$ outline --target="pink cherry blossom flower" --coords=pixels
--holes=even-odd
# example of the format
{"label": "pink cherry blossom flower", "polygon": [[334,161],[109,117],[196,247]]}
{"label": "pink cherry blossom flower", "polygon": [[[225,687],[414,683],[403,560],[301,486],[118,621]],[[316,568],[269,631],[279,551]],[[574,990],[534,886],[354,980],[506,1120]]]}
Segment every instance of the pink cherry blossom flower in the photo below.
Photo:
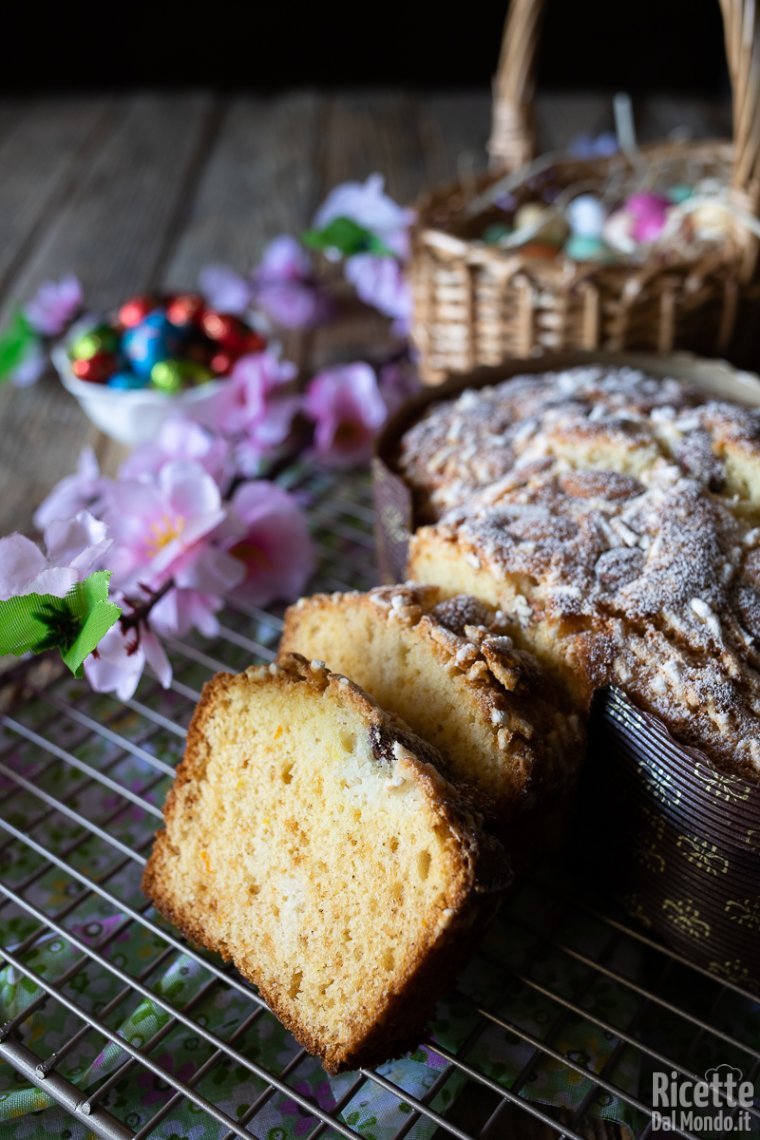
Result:
{"label": "pink cherry blossom flower", "polygon": [[265,249],[261,260],[251,275],[257,303],[274,322],[288,328],[302,328],[312,326],[327,317],[326,299],[314,285],[311,260],[303,246],[292,236],[284,234],[272,240]]}
{"label": "pink cherry blossom flower", "polygon": [[109,629],[92,654],[85,659],[84,668],[89,683],[94,691],[104,693],[114,692],[123,701],[133,696],[146,665],[150,667],[162,686],[168,689],[172,679],[172,668],[164,649],[156,635],[146,623],[141,623],[135,628],[125,624],[124,619],[129,614],[129,609],[122,600],[123,611],[122,619]]}
{"label": "pink cherry blossom flower", "polygon": [[411,293],[401,263],[395,258],[362,252],[351,257],[345,262],[345,276],[353,285],[362,301],[394,319],[394,331],[399,335],[404,335],[408,329],[411,312]]}
{"label": "pink cherry blossom flower", "polygon": [[227,486],[232,476],[230,450],[228,442],[220,436],[203,427],[196,421],[177,416],[169,419],[162,424],[154,440],[138,446],[132,451],[119,469],[119,479],[152,479],[168,461],[182,460],[196,462],[212,477],[222,490]]}
{"label": "pink cherry blossom flower", "polygon": [[285,395],[296,374],[296,367],[291,363],[283,360],[274,351],[241,356],[235,364],[228,380],[221,387],[214,401],[210,417],[218,429],[229,434],[241,434],[266,419],[270,403],[274,398]]}
{"label": "pink cherry blossom flower", "polygon": [[334,188],[317,212],[314,222],[315,228],[322,229],[337,217],[349,218],[378,237],[400,258],[407,258],[409,251],[409,228],[415,217],[414,211],[400,206],[384,192],[384,180],[381,174],[371,174],[365,182],[346,182]]}
{"label": "pink cherry blossom flower", "polygon": [[314,423],[314,448],[316,456],[323,462],[331,466],[349,466],[365,461],[370,455],[374,436],[387,418],[387,410],[380,393],[374,372],[368,364],[357,362],[327,369],[315,376],[309,385],[304,401],[304,412]]}
{"label": "pink cherry blossom flower", "polygon": [[24,314],[34,330],[44,336],[59,336],[73,320],[82,307],[84,298],[81,284],[75,275],[70,274],[57,281],[53,280],[44,282],[24,308]]}
{"label": "pink cherry blossom flower", "polygon": [[199,289],[211,307],[222,312],[244,315],[250,307],[252,298],[251,283],[246,277],[228,266],[220,265],[208,265],[199,273]]}
{"label": "pink cherry blossom flower", "polygon": [[182,636],[194,627],[208,637],[218,635],[219,627],[215,614],[223,607],[223,598],[242,582],[246,575],[246,569],[242,562],[231,553],[209,542],[192,548],[174,564],[172,579],[175,585],[151,609],[151,627],[160,634]]}
{"label": "pink cherry blossom flower", "polygon": [[64,597],[75,584],[101,565],[104,556],[112,545],[105,525],[86,512],[80,512],[71,519],[53,521],[44,531],[46,554],[33,541],[17,533],[0,539],[0,600],[36,593]]}
{"label": "pink cherry blossom flower", "polygon": [[178,563],[189,551],[201,552],[203,546],[195,546],[219,525],[225,516],[219,488],[213,478],[196,462],[178,460],[166,463],[158,472],[154,482],[142,480],[116,480],[110,487],[105,515],[115,546],[110,562],[115,586],[127,590],[140,583],[155,588],[171,578]]}
{"label": "pink cherry blossom flower", "polygon": [[230,518],[219,531],[232,556],[241,561],[245,569],[245,579],[231,593],[232,598],[249,605],[262,606],[276,600],[290,601],[301,594],[315,567],[315,553],[304,514],[293,496],[272,482],[261,480],[242,484],[233,495],[230,507]]}
{"label": "pink cherry blossom flower", "polygon": [[71,517],[81,510],[87,510],[96,515],[99,513],[103,492],[109,481],[101,475],[95,453],[91,447],[84,447],[80,453],[77,470],[74,474],[65,477],[57,484],[35,512],[34,522],[38,529],[42,530],[55,519]]}
{"label": "pink cherry blossom flower", "polygon": [[223,597],[212,594],[204,594],[198,591],[173,589],[166,594],[151,611],[151,623],[160,635],[183,636],[192,629],[196,629],[207,637],[216,637],[219,632],[219,624],[215,615],[224,605]]}

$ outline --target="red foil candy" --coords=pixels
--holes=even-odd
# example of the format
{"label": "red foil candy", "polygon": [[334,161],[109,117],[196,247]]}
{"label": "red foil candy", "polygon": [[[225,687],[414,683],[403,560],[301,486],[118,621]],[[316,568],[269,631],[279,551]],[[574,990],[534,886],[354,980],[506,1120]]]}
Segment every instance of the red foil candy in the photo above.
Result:
{"label": "red foil candy", "polygon": [[124,328],[131,328],[137,325],[152,311],[157,307],[156,299],[148,295],[139,295],[131,298],[122,305],[118,312],[118,322]]}
{"label": "red foil candy", "polygon": [[219,376],[227,375],[231,370],[234,363],[238,355],[222,350],[220,350],[213,355],[210,360],[209,365],[214,373]]}
{"label": "red foil candy", "polygon": [[198,294],[178,294],[169,301],[166,306],[166,316],[170,323],[178,327],[184,327],[200,322],[205,312],[204,300]]}
{"label": "red foil candy", "polygon": [[77,377],[82,380],[95,383],[102,383],[116,371],[118,362],[116,357],[110,353],[101,352],[85,360],[76,360],[71,363],[72,370]]}
{"label": "red foil candy", "polygon": [[213,310],[207,310],[201,320],[201,326],[206,335],[227,349],[239,353],[245,349],[246,339],[249,334],[247,327],[239,318],[232,314],[219,313]]}
{"label": "red foil candy", "polygon": [[247,334],[245,352],[250,353],[257,353],[262,352],[265,348],[267,343],[266,338],[256,332],[252,331]]}

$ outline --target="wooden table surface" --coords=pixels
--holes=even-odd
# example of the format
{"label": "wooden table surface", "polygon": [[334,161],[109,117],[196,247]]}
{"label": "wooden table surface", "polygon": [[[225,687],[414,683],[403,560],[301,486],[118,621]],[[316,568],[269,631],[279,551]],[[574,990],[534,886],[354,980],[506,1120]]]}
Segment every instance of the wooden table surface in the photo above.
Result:
{"label": "wooden table surface", "polygon": [[[141,92],[127,97],[62,97],[0,104],[0,322],[45,279],[73,271],[82,279],[89,305],[105,308],[146,287],[192,288],[201,267],[215,260],[248,270],[272,235],[303,230],[330,188],[340,181],[383,171],[391,195],[410,202],[421,189],[484,164],[491,103],[487,92],[412,94],[396,91],[325,94],[304,91],[268,98],[242,96],[222,99],[204,91],[165,96]],[[6,492],[0,500],[0,535],[15,529],[31,531],[31,513],[54,483],[74,468],[81,445],[92,442],[106,470],[113,467],[120,453],[91,426],[52,373],[30,389],[0,388],[0,477]],[[690,99],[654,98],[636,106],[640,139],[658,138],[679,126],[695,135],[725,135],[730,118],[728,107]],[[539,124],[543,146],[553,150],[581,132],[610,128],[610,99],[599,95],[555,94],[539,100]],[[375,320],[288,338],[285,351],[306,366],[336,355],[361,357],[382,332]]]}

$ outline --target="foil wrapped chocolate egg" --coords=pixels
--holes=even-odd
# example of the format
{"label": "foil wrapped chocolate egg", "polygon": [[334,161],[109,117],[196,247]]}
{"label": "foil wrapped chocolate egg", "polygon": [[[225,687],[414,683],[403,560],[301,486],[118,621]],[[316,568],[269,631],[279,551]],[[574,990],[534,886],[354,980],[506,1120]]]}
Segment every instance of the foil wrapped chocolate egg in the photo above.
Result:
{"label": "foil wrapped chocolate egg", "polygon": [[240,353],[245,350],[246,341],[249,331],[247,327],[237,316],[208,309],[201,319],[201,326],[206,335],[222,347],[230,351]]}
{"label": "foil wrapped chocolate egg", "polygon": [[178,328],[187,328],[199,324],[205,311],[205,304],[203,298],[197,294],[187,293],[189,294],[178,294],[169,300],[166,305],[166,317],[169,323]]}
{"label": "foil wrapped chocolate egg", "polygon": [[106,325],[96,326],[78,336],[69,346],[69,355],[72,360],[87,360],[101,352],[117,352],[119,345],[119,336],[115,330]]}
{"label": "foil wrapped chocolate egg", "polygon": [[122,339],[122,349],[130,364],[132,369],[137,375],[149,377],[154,366],[171,355],[171,347],[166,338],[157,328],[148,326],[143,323],[127,331]]}
{"label": "foil wrapped chocolate egg", "polygon": [[515,214],[514,223],[516,231],[526,230],[526,240],[533,241],[548,245],[561,246],[565,241],[569,233],[569,227],[565,218],[554,210],[536,202],[529,202],[520,207]]}
{"label": "foil wrapped chocolate egg", "polygon": [[147,387],[148,383],[147,379],[138,376],[134,373],[126,371],[119,371],[110,376],[106,382],[107,387],[114,390],[127,391],[141,390]]}
{"label": "foil wrapped chocolate egg", "polygon": [[183,377],[182,362],[175,359],[164,359],[156,362],[150,370],[150,382],[152,387],[160,391],[170,394],[178,393],[183,388]]}
{"label": "foil wrapped chocolate egg", "polygon": [[124,303],[118,311],[118,321],[122,328],[128,329],[139,325],[149,313],[157,308],[158,302],[156,298],[148,294],[134,296]]}
{"label": "foil wrapped chocolate egg", "polygon": [[118,359],[113,353],[99,352],[88,358],[75,360],[71,364],[74,375],[82,380],[94,383],[103,383],[118,369]]}

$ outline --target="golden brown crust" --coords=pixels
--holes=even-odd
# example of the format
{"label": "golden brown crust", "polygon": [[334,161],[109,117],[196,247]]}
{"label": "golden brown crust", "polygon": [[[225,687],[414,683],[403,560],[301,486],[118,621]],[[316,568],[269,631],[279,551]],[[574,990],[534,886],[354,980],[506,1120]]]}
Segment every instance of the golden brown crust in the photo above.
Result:
{"label": "golden brown crust", "polygon": [[[290,654],[277,666],[252,668],[238,677],[222,673],[205,685],[188,730],[186,750],[164,808],[165,829],[158,834],[143,877],[143,888],[161,913],[189,939],[235,963],[241,973],[258,987],[264,1000],[306,1049],[321,1057],[329,1073],[376,1063],[416,1045],[442,986],[468,946],[472,932],[493,912],[510,878],[501,848],[482,832],[481,822],[464,796],[445,780],[434,764],[435,751],[386,714],[355,685],[331,673],[321,664]],[[450,881],[446,900],[449,918],[439,927],[421,937],[419,953],[406,970],[399,971],[370,1031],[339,1045],[319,1037],[297,1013],[284,985],[279,987],[260,969],[242,961],[235,947],[211,935],[203,916],[173,891],[170,867],[178,854],[170,839],[180,819],[192,825],[193,808],[199,801],[198,790],[211,757],[206,726],[211,716],[224,715],[225,700],[243,684],[261,684],[284,691],[295,685],[305,685],[315,692],[328,692],[343,705],[354,709],[368,728],[377,765],[403,761],[405,776],[422,789],[457,858],[458,871]]]}
{"label": "golden brown crust", "polygon": [[599,686],[616,682],[636,703],[659,716],[681,741],[703,748],[717,766],[757,780],[760,771],[760,411],[703,399],[674,381],[656,381],[631,370],[597,367],[519,378],[433,406],[403,437],[399,461],[424,521],[436,520],[413,535],[408,572],[425,582],[485,595],[522,626],[522,642],[560,671],[582,707]]}
{"label": "golden brown crust", "polygon": [[[585,743],[583,730],[562,689],[541,672],[535,657],[517,648],[511,638],[512,626],[500,610],[470,596],[445,597],[439,587],[409,583],[372,589],[368,591],[314,596],[300,600],[286,611],[280,654],[284,654],[310,643],[309,630],[323,617],[336,658],[332,663],[342,667],[340,641],[350,641],[355,635],[357,614],[363,614],[371,627],[382,624],[394,632],[400,642],[416,641],[426,646],[441,685],[450,687],[452,703],[464,703],[491,739],[485,748],[502,761],[502,792],[491,782],[486,793],[496,819],[511,817],[513,807],[530,792],[533,801],[546,789],[566,787],[574,781],[582,760]],[[454,766],[456,779],[469,781],[477,788],[479,781],[473,765],[465,772],[466,762]],[[415,678],[405,676],[401,669],[397,684],[415,692]],[[400,696],[385,696],[382,703],[392,709]],[[452,755],[443,738],[436,737],[437,746]],[[362,676],[362,683],[372,690],[368,673]],[[422,736],[425,723],[413,724]],[[367,646],[366,655],[379,652]]]}

